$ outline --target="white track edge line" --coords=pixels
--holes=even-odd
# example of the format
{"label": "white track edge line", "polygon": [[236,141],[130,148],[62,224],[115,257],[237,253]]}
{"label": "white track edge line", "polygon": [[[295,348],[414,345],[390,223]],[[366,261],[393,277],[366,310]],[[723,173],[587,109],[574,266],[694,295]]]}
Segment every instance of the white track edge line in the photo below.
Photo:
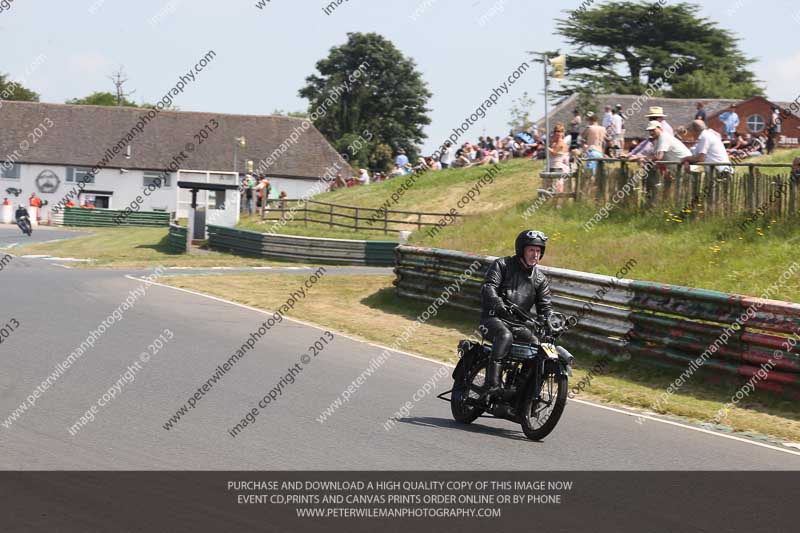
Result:
{"label": "white track edge line", "polygon": [[[760,442],[719,432],[638,413],[578,399],[571,399],[571,401],[603,409],[628,416],[638,417],[699,432],[718,437],[758,446],[793,455],[800,456],[799,452]],[[264,314],[275,314],[268,311],[188,289],[172,286],[135,277],[127,274],[126,278],[189,293],[225,303]],[[456,366],[420,355],[395,349],[351,336],[337,331],[336,334],[357,342],[403,354],[412,357],[452,368]],[[284,316],[284,319],[324,331],[331,331],[332,328],[326,328],[319,325]]]}

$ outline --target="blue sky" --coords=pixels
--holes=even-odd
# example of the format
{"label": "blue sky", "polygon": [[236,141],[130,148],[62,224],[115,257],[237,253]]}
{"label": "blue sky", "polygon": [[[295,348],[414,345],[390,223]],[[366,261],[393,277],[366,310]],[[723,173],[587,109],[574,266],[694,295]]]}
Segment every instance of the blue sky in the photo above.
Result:
{"label": "blue sky", "polygon": [[[297,96],[298,89],[330,47],[344,43],[348,31],[378,32],[388,38],[406,55],[414,59],[434,95],[430,101],[432,123],[426,129],[425,152],[430,152],[523,61],[531,61],[527,51],[565,48],[561,38],[553,34],[554,21],[581,1],[537,2],[518,0],[391,0],[348,0],[327,16],[322,10],[331,0],[271,0],[263,10],[255,7],[256,0],[213,2],[209,0],[71,0],[14,0],[10,8],[0,13],[0,69],[40,93],[43,101],[63,103],[67,99],[113,88],[107,76],[123,64],[136,101],[155,101],[210,48],[218,54],[215,60],[175,102],[182,110],[250,114],[270,114],[274,109],[305,110],[308,103]],[[707,0],[702,3],[702,13],[738,35],[744,52],[758,61],[752,67],[766,85],[769,98],[792,101],[800,91],[800,5],[790,0],[768,0],[769,8],[757,0]],[[483,134],[500,135],[506,131],[510,104],[526,90],[536,98],[535,116],[543,114],[541,65],[535,64],[473,129],[473,137]],[[42,53],[46,58],[28,77],[24,74]]]}

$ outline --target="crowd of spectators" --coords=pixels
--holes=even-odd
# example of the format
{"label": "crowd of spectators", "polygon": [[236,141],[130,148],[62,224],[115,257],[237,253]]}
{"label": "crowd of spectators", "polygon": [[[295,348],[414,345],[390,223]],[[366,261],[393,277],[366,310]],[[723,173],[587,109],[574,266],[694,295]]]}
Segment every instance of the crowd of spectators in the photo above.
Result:
{"label": "crowd of spectators", "polygon": [[[605,106],[602,116],[590,111],[584,115],[576,109],[568,125],[556,123],[549,135],[540,133],[535,123],[522,132],[512,132],[505,136],[480,136],[477,142],[466,142],[457,146],[447,140],[440,157],[423,156],[412,162],[403,149],[398,149],[393,164],[387,173],[376,172],[371,178],[366,169],[359,169],[357,176],[347,179],[337,176],[330,189],[368,184],[415,173],[455,168],[489,165],[514,158],[545,159],[549,151],[550,161],[549,171],[566,174],[574,171],[578,164],[584,164],[592,171],[596,170],[600,158],[618,158],[636,161],[673,161],[694,158],[693,162],[726,163],[772,152],[780,126],[780,110],[774,106],[764,135],[736,134],[740,122],[735,103],[719,115],[724,131],[718,132],[707,126],[708,115],[702,103],[697,103],[693,122],[689,129],[681,128],[676,132],[661,106],[651,106],[646,115],[648,122],[646,137],[630,139],[626,142],[625,117],[622,105]],[[689,142],[685,139],[691,130],[696,136],[696,141]]]}

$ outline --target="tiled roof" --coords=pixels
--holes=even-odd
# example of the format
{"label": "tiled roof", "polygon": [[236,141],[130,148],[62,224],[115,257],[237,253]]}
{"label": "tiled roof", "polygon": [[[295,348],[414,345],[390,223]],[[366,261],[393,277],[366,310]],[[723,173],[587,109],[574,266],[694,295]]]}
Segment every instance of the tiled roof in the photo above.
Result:
{"label": "tiled roof", "polygon": [[[245,136],[247,147],[239,149],[238,170],[243,173],[246,160],[251,159],[257,167],[260,160],[266,158],[297,130],[301,132],[296,144],[289,147],[266,172],[270,175],[293,177],[317,178],[323,176],[328,168],[338,162],[345,176],[353,171],[313,125],[302,133],[302,119],[279,116],[253,116],[198,112],[162,111],[130,142],[132,156],[126,159],[124,149],[104,166],[111,168],[154,170],[164,169],[182,150],[189,158],[180,165],[186,169],[233,171],[234,138]],[[104,154],[128,134],[147,109],[120,107],[90,106],[8,101],[3,101],[0,110],[0,160],[12,154],[36,127],[48,118],[54,125],[19,158],[19,162],[92,167],[103,158]],[[213,118],[220,124],[201,144],[196,136]],[[194,152],[187,149],[187,143],[194,144]]]}

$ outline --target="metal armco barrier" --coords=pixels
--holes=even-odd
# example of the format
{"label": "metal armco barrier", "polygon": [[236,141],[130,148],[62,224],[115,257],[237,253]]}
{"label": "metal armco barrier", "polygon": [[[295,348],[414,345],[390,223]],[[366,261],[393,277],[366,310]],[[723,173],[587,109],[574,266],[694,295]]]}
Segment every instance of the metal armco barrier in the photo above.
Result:
{"label": "metal armco barrier", "polygon": [[[761,365],[771,361],[766,377],[753,380],[756,388],[800,400],[800,355],[780,349],[793,334],[800,334],[800,305],[699,289],[633,280],[550,267],[539,267],[550,278],[554,309],[580,320],[563,338],[565,346],[620,360],[628,359],[670,366],[685,370],[714,344],[719,345],[691,379],[708,381],[749,379],[762,369]],[[396,248],[395,286],[399,295],[429,301],[436,299],[476,259],[484,265],[462,288],[461,293],[450,298],[450,305],[477,312],[480,307],[480,290],[486,270],[496,257],[475,255],[448,250],[402,246]],[[724,343],[718,342],[723,332],[751,308],[755,316],[744,321]],[[776,349],[783,357],[775,356]]]}
{"label": "metal armco barrier", "polygon": [[208,225],[209,247],[216,250],[243,255],[263,257],[290,261],[371,266],[394,266],[394,249],[398,243],[390,241],[370,241],[318,238],[263,233],[220,226]]}
{"label": "metal armco barrier", "polygon": [[[58,219],[58,223],[65,226],[94,227],[132,226],[165,227],[170,224],[170,214],[166,212],[134,212],[122,217],[125,211],[102,209],[72,208],[65,208],[57,218],[53,217],[54,222]],[[116,216],[120,216],[119,222],[115,221]]]}
{"label": "metal armco barrier", "polygon": [[174,224],[170,224],[168,238],[168,248],[171,253],[181,254],[186,253],[187,228]]}

